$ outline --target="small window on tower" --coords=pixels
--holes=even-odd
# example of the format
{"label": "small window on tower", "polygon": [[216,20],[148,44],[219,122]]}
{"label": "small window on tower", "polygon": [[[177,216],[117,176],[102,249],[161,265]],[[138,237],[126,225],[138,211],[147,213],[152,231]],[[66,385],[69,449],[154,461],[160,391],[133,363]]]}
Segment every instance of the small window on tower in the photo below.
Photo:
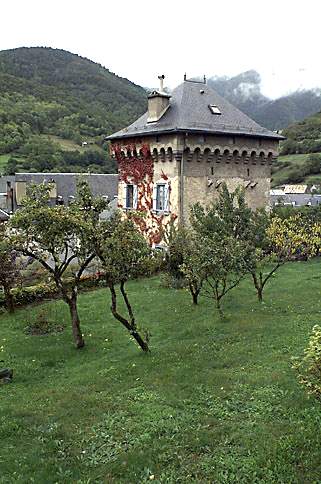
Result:
{"label": "small window on tower", "polygon": [[124,208],[129,209],[137,209],[137,186],[133,184],[127,184],[125,188]]}
{"label": "small window on tower", "polygon": [[168,212],[169,210],[169,188],[168,184],[159,183],[154,186],[153,195],[153,210],[157,212]]}
{"label": "small window on tower", "polygon": [[210,111],[211,109],[212,114],[220,115],[222,114],[218,106],[216,105],[210,104],[209,107]]}

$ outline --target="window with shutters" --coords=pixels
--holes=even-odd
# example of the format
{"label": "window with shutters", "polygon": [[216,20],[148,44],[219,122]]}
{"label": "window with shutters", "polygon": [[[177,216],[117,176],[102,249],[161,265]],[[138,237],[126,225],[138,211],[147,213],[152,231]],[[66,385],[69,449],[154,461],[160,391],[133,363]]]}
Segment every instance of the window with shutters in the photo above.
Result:
{"label": "window with shutters", "polygon": [[154,192],[153,209],[157,212],[168,212],[169,210],[169,189],[168,184],[162,183],[158,183],[154,188]]}
{"label": "window with shutters", "polygon": [[137,207],[137,186],[133,184],[127,184],[125,188],[125,194],[124,207],[127,209],[136,209]]}

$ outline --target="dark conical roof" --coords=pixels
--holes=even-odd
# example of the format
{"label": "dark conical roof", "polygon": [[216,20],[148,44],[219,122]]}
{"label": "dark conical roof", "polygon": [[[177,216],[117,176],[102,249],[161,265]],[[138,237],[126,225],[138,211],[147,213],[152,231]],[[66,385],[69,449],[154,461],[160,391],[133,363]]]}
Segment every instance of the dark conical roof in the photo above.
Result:
{"label": "dark conical roof", "polygon": [[[145,135],[158,134],[169,132],[186,132],[241,135],[279,139],[285,139],[278,134],[262,127],[242,112],[219,95],[207,85],[200,82],[186,80],[173,91],[170,101],[170,107],[161,118],[158,122],[147,123],[148,114],[147,112],[128,127],[117,132],[108,137],[109,140]],[[221,114],[213,114],[209,106],[212,105],[216,106]]]}

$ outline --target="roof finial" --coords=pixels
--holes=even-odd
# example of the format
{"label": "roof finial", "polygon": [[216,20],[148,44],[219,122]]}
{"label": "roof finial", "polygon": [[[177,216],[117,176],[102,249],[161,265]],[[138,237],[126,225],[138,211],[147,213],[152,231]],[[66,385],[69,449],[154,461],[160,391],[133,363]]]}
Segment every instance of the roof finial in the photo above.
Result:
{"label": "roof finial", "polygon": [[165,76],[163,75],[159,75],[158,78],[160,82],[160,91],[158,92],[162,92],[160,93],[164,92],[164,88],[163,84]]}

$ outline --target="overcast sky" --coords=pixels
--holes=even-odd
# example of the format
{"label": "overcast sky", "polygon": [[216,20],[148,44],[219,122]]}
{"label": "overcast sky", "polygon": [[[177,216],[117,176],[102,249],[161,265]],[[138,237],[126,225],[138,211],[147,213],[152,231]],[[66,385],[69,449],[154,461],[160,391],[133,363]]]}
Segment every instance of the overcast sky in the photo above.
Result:
{"label": "overcast sky", "polygon": [[40,0],[2,0],[0,7],[1,20],[0,37],[0,50],[25,46],[47,46],[64,49],[98,62],[117,74],[144,86],[156,86],[158,74],[166,74],[165,84],[172,88],[181,82],[186,71],[189,78],[196,75],[235,75],[246,70],[254,69],[261,73],[263,93],[274,98],[299,88],[321,87],[321,38],[320,34],[321,0],[206,0],[198,1],[164,0],[156,2],[152,0]]}

